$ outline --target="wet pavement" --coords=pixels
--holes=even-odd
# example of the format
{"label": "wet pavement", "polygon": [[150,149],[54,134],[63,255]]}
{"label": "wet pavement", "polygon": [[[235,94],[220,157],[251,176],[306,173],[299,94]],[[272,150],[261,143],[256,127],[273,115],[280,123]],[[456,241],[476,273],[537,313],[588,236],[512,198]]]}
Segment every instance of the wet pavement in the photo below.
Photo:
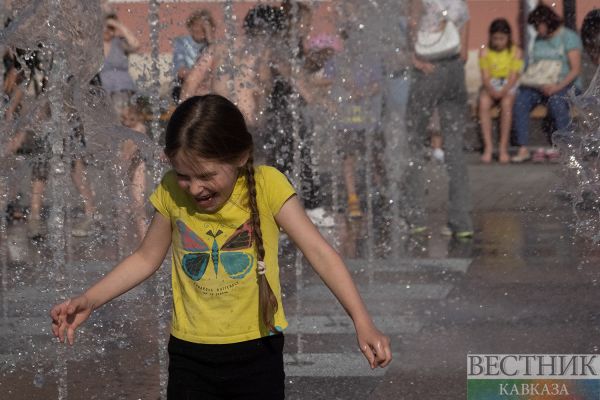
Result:
{"label": "wet pavement", "polygon": [[[308,266],[295,260],[295,254],[286,244],[281,263],[285,308],[291,324],[286,334],[287,399],[466,399],[466,354],[471,353],[597,353],[600,343],[596,318],[600,299],[596,295],[600,269],[597,250],[585,239],[575,236],[572,207],[562,192],[561,165],[479,165],[475,154],[469,156],[476,234],[473,240],[460,241],[442,236],[439,231],[444,224],[446,179],[442,166],[432,163],[428,166],[430,174],[429,195],[430,234],[403,238],[397,257],[381,254],[369,262],[360,250],[357,257],[351,246],[344,246],[347,262],[376,323],[391,337],[395,359],[388,369],[371,371],[357,348],[353,327],[340,306]],[[79,347],[58,351],[50,338],[45,314],[57,295],[48,290],[44,280],[57,278],[47,268],[45,243],[23,243],[24,226],[16,224],[8,229],[13,257],[19,255],[19,247],[28,249],[21,265],[9,264],[2,296],[6,324],[1,328],[0,362],[18,365],[11,374],[0,368],[0,391],[14,399],[59,399],[59,390],[70,399],[157,399],[159,394],[160,338],[165,338],[164,328],[156,324],[156,315],[164,304],[160,280],[154,278],[131,293],[102,309],[81,335]],[[104,236],[93,249],[80,240],[68,240],[67,260],[65,291],[84,287],[107,269],[118,256],[119,240]],[[131,239],[124,238],[121,251],[131,248]],[[58,359],[67,360],[63,366],[51,371]],[[594,217],[593,211],[578,211],[584,217]],[[325,236],[341,233],[325,231]]]}

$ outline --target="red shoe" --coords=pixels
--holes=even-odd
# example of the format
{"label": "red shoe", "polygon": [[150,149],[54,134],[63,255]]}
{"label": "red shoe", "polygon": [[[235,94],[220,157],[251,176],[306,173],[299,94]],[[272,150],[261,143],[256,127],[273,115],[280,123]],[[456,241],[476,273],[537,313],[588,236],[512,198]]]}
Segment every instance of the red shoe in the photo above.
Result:
{"label": "red shoe", "polygon": [[560,160],[560,152],[556,149],[550,149],[545,152],[545,155],[549,162],[554,163],[558,163]]}
{"label": "red shoe", "polygon": [[535,151],[532,157],[532,162],[537,163],[542,163],[546,161],[546,154],[544,150],[540,148]]}

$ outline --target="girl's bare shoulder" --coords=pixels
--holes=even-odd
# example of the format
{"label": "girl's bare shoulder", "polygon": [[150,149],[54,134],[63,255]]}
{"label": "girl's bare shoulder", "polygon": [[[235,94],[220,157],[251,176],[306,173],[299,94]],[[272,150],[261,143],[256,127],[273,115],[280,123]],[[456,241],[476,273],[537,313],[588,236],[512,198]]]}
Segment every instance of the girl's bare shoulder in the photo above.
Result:
{"label": "girl's bare shoulder", "polygon": [[512,49],[513,55],[514,53],[515,58],[522,58],[523,54],[523,53],[522,49],[518,46],[514,45]]}

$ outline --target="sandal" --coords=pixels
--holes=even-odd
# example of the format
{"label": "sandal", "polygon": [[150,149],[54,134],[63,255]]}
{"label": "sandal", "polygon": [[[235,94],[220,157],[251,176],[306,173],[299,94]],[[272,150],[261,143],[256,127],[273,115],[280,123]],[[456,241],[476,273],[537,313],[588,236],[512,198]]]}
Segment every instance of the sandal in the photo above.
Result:
{"label": "sandal", "polygon": [[532,162],[537,163],[542,163],[546,161],[546,155],[544,149],[542,149],[540,148],[535,151],[532,158]]}
{"label": "sandal", "polygon": [[558,163],[560,160],[560,153],[558,150],[554,149],[550,149],[545,152],[545,157],[547,158],[548,162],[554,163]]}
{"label": "sandal", "polygon": [[512,163],[522,163],[530,160],[531,158],[531,154],[529,153],[525,154],[518,154],[512,157],[511,160]]}

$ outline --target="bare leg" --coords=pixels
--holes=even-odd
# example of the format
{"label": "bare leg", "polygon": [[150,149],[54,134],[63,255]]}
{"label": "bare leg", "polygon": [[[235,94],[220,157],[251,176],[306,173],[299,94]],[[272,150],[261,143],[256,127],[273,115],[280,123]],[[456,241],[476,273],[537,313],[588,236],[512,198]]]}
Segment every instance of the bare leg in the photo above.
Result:
{"label": "bare leg", "polygon": [[20,130],[9,140],[6,146],[6,154],[13,154],[21,147],[25,140],[27,136],[26,131],[22,130]]}
{"label": "bare leg", "polygon": [[343,164],[344,178],[348,199],[348,216],[351,218],[359,218],[362,216],[362,212],[360,209],[360,202],[357,193],[356,189],[355,174],[355,167],[356,157],[353,155],[348,155],[344,160]]}
{"label": "bare leg", "polygon": [[436,132],[432,134],[431,139],[431,147],[434,149],[442,149],[443,145],[443,140],[442,135],[438,132]]}
{"label": "bare leg", "polygon": [[510,160],[508,152],[508,148],[510,135],[510,131],[512,126],[512,114],[515,97],[515,94],[508,94],[502,98],[501,103],[501,115],[500,130],[499,153],[499,161],[504,164],[509,162]]}
{"label": "bare leg", "polygon": [[486,91],[482,90],[480,93],[479,102],[479,118],[483,143],[484,147],[481,159],[482,163],[490,163],[492,160],[493,149],[492,138],[492,123],[490,110],[493,104],[492,99]]}
{"label": "bare leg", "polygon": [[37,239],[45,235],[45,229],[42,224],[41,219],[41,212],[43,193],[45,189],[46,183],[45,181],[38,179],[34,179],[32,182],[31,205],[31,211],[27,231],[28,237],[32,239]]}
{"label": "bare leg", "polygon": [[43,196],[44,191],[46,186],[46,182],[41,180],[33,180],[32,184],[31,203],[30,218],[38,220],[41,218],[41,211]]}
{"label": "bare leg", "polygon": [[94,201],[94,194],[85,176],[84,164],[82,159],[74,159],[71,175],[72,180],[76,188],[81,196],[83,200],[84,206],[84,211],[86,216],[91,218],[96,211],[96,207]]}
{"label": "bare leg", "polygon": [[355,163],[355,155],[351,155],[344,158],[343,164],[344,180],[348,197],[357,196],[356,190],[355,177],[354,167]]}

